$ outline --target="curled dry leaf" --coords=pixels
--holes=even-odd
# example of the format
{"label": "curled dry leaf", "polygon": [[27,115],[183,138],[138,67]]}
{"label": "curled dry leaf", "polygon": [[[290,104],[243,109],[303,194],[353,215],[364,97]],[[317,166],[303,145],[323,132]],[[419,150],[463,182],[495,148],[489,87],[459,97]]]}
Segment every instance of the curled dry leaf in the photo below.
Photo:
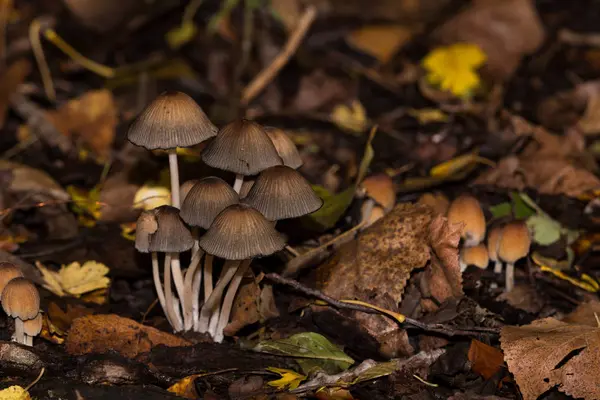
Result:
{"label": "curled dry leaf", "polygon": [[600,327],[600,302],[596,300],[592,300],[581,304],[572,312],[564,317],[562,321],[567,323],[585,325],[595,327]]}
{"label": "curled dry leaf", "polygon": [[597,379],[600,373],[600,328],[583,325],[568,324],[552,318],[546,318],[521,327],[508,326],[503,328],[501,332],[501,345],[510,371],[514,376],[523,396],[523,400],[535,400],[543,393],[554,388],[576,398],[595,399],[600,398],[600,388]]}
{"label": "curled dry leaf", "polygon": [[44,282],[43,286],[48,290],[59,296],[73,296],[78,297],[84,294],[100,289],[106,289],[110,284],[110,279],[106,276],[110,269],[103,264],[95,261],[87,261],[82,266],[79,262],[74,262],[66,266],[62,266],[60,270],[56,272],[47,268],[39,262],[35,262],[42,275]]}
{"label": "curled dry leaf", "polygon": [[472,340],[468,353],[468,358],[471,363],[472,370],[482,376],[486,379],[490,379],[494,375],[504,366],[504,356],[500,350],[494,347],[488,345],[477,340]]}
{"label": "curled dry leaf", "polygon": [[233,303],[230,322],[225,329],[225,333],[227,336],[231,336],[241,329],[246,326],[260,321],[260,314],[258,308],[258,303],[261,291],[259,286],[253,279],[240,287]]}
{"label": "curled dry leaf", "polygon": [[505,292],[496,298],[499,301],[505,301],[512,306],[534,314],[539,312],[545,304],[540,294],[536,289],[536,288],[530,285],[517,285],[509,292]]}
{"label": "curled dry leaf", "polygon": [[517,67],[522,57],[533,52],[543,43],[545,32],[532,0],[507,0],[499,2],[495,0],[476,0],[466,9],[452,18],[434,32],[434,39],[443,44],[449,44],[461,42],[477,44],[484,50],[488,58],[486,69],[494,80],[499,80],[509,79]]}

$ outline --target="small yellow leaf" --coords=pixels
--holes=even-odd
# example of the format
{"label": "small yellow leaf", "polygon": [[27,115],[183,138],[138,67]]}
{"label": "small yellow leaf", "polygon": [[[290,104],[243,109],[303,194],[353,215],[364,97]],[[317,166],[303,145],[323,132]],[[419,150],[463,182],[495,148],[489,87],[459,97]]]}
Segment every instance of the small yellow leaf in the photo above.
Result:
{"label": "small yellow leaf", "polygon": [[408,109],[408,115],[418,120],[420,124],[424,125],[429,123],[442,122],[446,122],[449,116],[439,109],[433,108],[425,108],[421,109]]}
{"label": "small yellow leaf", "polygon": [[355,133],[361,133],[365,132],[368,126],[368,122],[366,112],[360,101],[354,100],[349,107],[342,104],[335,106],[330,117],[332,121],[339,127],[344,130]]}
{"label": "small yellow leaf", "polygon": [[139,209],[150,210],[163,205],[171,205],[170,190],[161,186],[150,186],[144,185],[135,193],[133,207]]}
{"label": "small yellow leaf", "polygon": [[67,294],[63,290],[57,273],[47,268],[37,260],[35,264],[37,268],[38,268],[42,275],[43,283],[44,288],[57,295],[61,297],[65,296]]}
{"label": "small yellow leaf", "polygon": [[6,389],[0,391],[0,400],[31,400],[29,393],[23,388],[19,386],[11,386]]}
{"label": "small yellow leaf", "polygon": [[188,376],[181,379],[167,389],[168,391],[177,395],[177,396],[189,399],[197,399],[198,395],[195,389],[194,383],[195,379],[206,374],[196,374],[194,375]]}
{"label": "small yellow leaf", "polygon": [[77,188],[73,186],[67,186],[67,192],[71,196],[73,203],[73,209],[78,216],[78,220],[80,224],[87,227],[91,227],[95,226],[96,222],[101,216],[101,204],[99,201],[99,189],[96,187],[89,191]]}
{"label": "small yellow leaf", "polygon": [[105,276],[110,270],[104,264],[93,261],[88,261],[81,265],[76,261],[66,266],[62,267],[58,273],[60,283],[64,291],[72,295],[77,296],[99,289],[107,288],[111,281]]}
{"label": "small yellow leaf", "polygon": [[194,23],[190,21],[187,21],[166,33],[166,40],[170,47],[175,50],[178,49],[193,39],[196,34],[198,29]]}
{"label": "small yellow leaf", "polygon": [[135,241],[136,222],[129,222],[131,223],[126,223],[120,224],[121,232],[121,236],[126,239],[131,241]]}
{"label": "small yellow leaf", "polygon": [[292,370],[278,368],[272,367],[268,367],[267,370],[279,374],[282,378],[268,382],[267,384],[280,390],[288,389],[293,390],[297,388],[307,377]]}
{"label": "small yellow leaf", "polygon": [[451,177],[467,168],[479,163],[491,166],[495,166],[495,163],[482,157],[478,156],[476,152],[462,155],[434,166],[430,171],[430,177],[445,178]]}

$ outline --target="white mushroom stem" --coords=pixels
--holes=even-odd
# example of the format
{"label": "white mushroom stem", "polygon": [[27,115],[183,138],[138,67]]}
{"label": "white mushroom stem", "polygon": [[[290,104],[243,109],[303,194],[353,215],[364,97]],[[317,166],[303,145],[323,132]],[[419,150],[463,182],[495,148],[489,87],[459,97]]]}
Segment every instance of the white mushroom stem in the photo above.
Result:
{"label": "white mushroom stem", "polygon": [[235,297],[243,278],[251,263],[251,259],[248,259],[241,262],[227,290],[219,316],[216,331],[213,335],[214,341],[218,343],[222,342],[224,338],[224,330],[228,323]]}
{"label": "white mushroom stem", "polygon": [[153,278],[155,286],[157,292],[157,296],[160,304],[170,325],[174,326],[169,313],[166,306],[165,297],[160,277],[160,269],[159,265],[158,256],[156,252],[152,252],[151,255],[152,260]]}
{"label": "white mushroom stem", "polygon": [[363,206],[361,214],[361,223],[367,224],[370,219],[373,209],[375,205],[375,201],[371,198],[367,198],[364,203]]}
{"label": "white mushroom stem", "polygon": [[170,174],[171,192],[172,206],[179,209],[181,205],[180,202],[180,195],[178,163],[176,149],[172,149],[168,151],[169,163]]}
{"label": "white mushroom stem", "polygon": [[24,344],[31,347],[33,346],[33,336],[32,336],[25,334],[24,335]]}
{"label": "white mushroom stem", "polygon": [[[185,289],[184,284],[183,275],[180,262],[179,253],[171,253],[171,264],[173,279],[177,293],[177,295],[181,302],[181,308],[185,311],[187,304],[186,305]],[[185,313],[184,315],[184,321],[185,319]]]}
{"label": "white mushroom stem", "polygon": [[15,341],[18,343],[22,344],[26,344],[25,340],[24,325],[24,321],[21,319],[17,317],[16,319],[15,317]]}
{"label": "white mushroom stem", "polygon": [[501,274],[502,273],[503,265],[501,261],[500,260],[496,260],[495,262],[494,260],[494,273],[499,274]]}
{"label": "white mushroom stem", "polygon": [[172,291],[171,282],[171,271],[172,253],[166,253],[164,263],[164,274],[165,296],[167,312],[170,316],[173,323],[172,326],[175,331],[179,331],[183,329],[183,322],[179,310],[178,303],[175,302],[175,296]]}
{"label": "white mushroom stem", "polygon": [[184,286],[185,296],[185,303],[186,307],[185,312],[186,314],[184,319],[185,323],[184,326],[185,330],[189,330],[193,328],[194,324],[193,311],[194,296],[198,296],[193,292],[193,284],[196,278],[197,277],[201,277],[201,273],[197,270],[204,253],[202,249],[197,249],[193,254],[190,264],[185,276]]}
{"label": "white mushroom stem", "polygon": [[235,183],[234,181],[233,189],[239,194],[241,190],[243,184],[244,178],[244,176],[240,174],[236,174]]}
{"label": "white mushroom stem", "polygon": [[[205,301],[209,298],[213,290],[213,282],[212,275],[214,255],[206,254],[203,265],[204,294]],[[198,332],[206,332],[208,328],[202,328],[205,330],[200,331],[200,322],[201,318],[199,318],[199,304],[200,282],[199,278],[198,281],[194,281],[194,302],[193,306],[194,310],[193,317],[194,315],[194,330]]]}
{"label": "white mushroom stem", "polygon": [[207,296],[205,303],[202,308],[200,313],[199,328],[199,332],[207,332],[209,327],[210,318],[216,308],[220,307],[220,304],[224,290],[227,285],[231,280],[236,272],[240,262],[238,261],[227,260],[225,263],[223,272],[210,296]]}
{"label": "white mushroom stem", "polygon": [[514,287],[514,263],[507,263],[506,265],[505,286],[505,291],[508,292],[512,291]]}

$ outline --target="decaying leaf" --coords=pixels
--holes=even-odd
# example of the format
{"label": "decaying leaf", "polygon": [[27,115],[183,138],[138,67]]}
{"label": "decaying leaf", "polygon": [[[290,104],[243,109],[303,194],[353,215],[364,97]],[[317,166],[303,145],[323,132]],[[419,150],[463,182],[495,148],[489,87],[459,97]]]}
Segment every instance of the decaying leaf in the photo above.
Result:
{"label": "decaying leaf", "polygon": [[476,340],[472,340],[471,343],[468,354],[468,358],[471,363],[472,370],[482,376],[486,379],[490,379],[494,375],[504,366],[504,356],[500,350]]}
{"label": "decaying leaf", "polygon": [[25,389],[20,386],[14,385],[0,391],[0,400],[31,400],[29,393]]}
{"label": "decaying leaf", "polygon": [[600,328],[600,302],[596,300],[592,300],[581,304],[572,312],[564,317],[562,321],[567,323],[574,324],[585,325]]}
{"label": "decaying leaf", "polygon": [[258,309],[258,303],[261,291],[259,285],[253,280],[242,285],[241,286],[235,298],[232,309],[230,322],[225,329],[225,334],[228,336],[232,336],[239,330],[248,325],[258,322],[260,319],[260,315]]}
{"label": "decaying leaf", "polygon": [[270,381],[267,384],[280,390],[293,390],[297,388],[300,384],[303,381],[308,377],[291,370],[273,367],[269,367],[268,370],[278,374],[282,377],[276,380]]}
{"label": "decaying leaf", "polygon": [[4,126],[6,115],[10,102],[10,98],[15,92],[19,86],[31,72],[31,63],[28,59],[23,58],[15,60],[3,73],[0,77],[0,129]]}
{"label": "decaying leaf", "polygon": [[544,305],[544,303],[539,293],[534,286],[530,285],[518,284],[511,291],[502,293],[497,299],[499,301],[505,301],[512,306],[533,314],[540,311]]}
{"label": "decaying leaf", "polygon": [[508,326],[503,328],[501,332],[501,344],[510,371],[514,376],[523,396],[523,400],[536,400],[542,393],[554,388],[576,398],[596,399],[600,397],[600,386],[597,379],[600,373],[600,328],[583,325],[570,324],[551,318],[546,318],[521,327]]}
{"label": "decaying leaf", "polygon": [[0,170],[9,172],[11,176],[10,182],[7,189],[14,193],[24,193],[39,195],[44,195],[57,200],[66,201],[70,199],[70,195],[49,175],[44,171],[24,165],[4,160],[0,160]]}
{"label": "decaying leaf", "polygon": [[106,289],[110,284],[110,279],[106,276],[110,270],[104,264],[93,261],[87,261],[82,265],[76,261],[66,266],[63,265],[58,272],[53,271],[47,268],[39,262],[35,263],[42,274],[44,281],[44,288],[59,296],[70,296],[79,297],[84,294],[100,289]]}
{"label": "decaying leaf", "polygon": [[254,349],[256,351],[278,354],[294,357],[302,369],[304,373],[308,374],[316,369],[320,369],[331,374],[345,370],[353,364],[354,360],[347,355],[325,337],[319,334],[312,332],[306,332],[293,335],[284,339],[263,341],[256,345]]}
{"label": "decaying leaf", "polygon": [[335,106],[330,117],[333,122],[342,129],[355,134],[361,134],[365,132],[368,126],[368,121],[366,111],[362,105],[358,100],[354,100],[349,106],[342,104]]}
{"label": "decaying leaf", "polygon": [[376,58],[379,62],[384,64],[388,62],[393,55],[405,44],[410,40],[415,32],[415,30],[403,25],[371,25],[364,26],[352,32],[346,37],[346,41],[352,46]]}
{"label": "decaying leaf", "polygon": [[195,388],[195,380],[200,377],[204,376],[206,374],[193,374],[195,375],[188,376],[181,379],[177,382],[169,387],[167,390],[172,393],[176,394],[177,396],[182,397],[188,399],[197,399],[199,396]]}

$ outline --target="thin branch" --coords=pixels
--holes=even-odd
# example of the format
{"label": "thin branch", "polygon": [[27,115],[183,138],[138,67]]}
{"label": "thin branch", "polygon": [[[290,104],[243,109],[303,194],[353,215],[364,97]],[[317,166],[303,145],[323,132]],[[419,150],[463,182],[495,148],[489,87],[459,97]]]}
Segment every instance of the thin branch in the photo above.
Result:
{"label": "thin branch", "polygon": [[290,36],[282,51],[277,55],[273,61],[254,78],[244,90],[242,96],[242,104],[247,105],[274,79],[279,72],[287,63],[291,57],[297,50],[299,46],[315,19],[317,14],[316,6],[310,5],[306,9],[300,19],[294,31]]}

